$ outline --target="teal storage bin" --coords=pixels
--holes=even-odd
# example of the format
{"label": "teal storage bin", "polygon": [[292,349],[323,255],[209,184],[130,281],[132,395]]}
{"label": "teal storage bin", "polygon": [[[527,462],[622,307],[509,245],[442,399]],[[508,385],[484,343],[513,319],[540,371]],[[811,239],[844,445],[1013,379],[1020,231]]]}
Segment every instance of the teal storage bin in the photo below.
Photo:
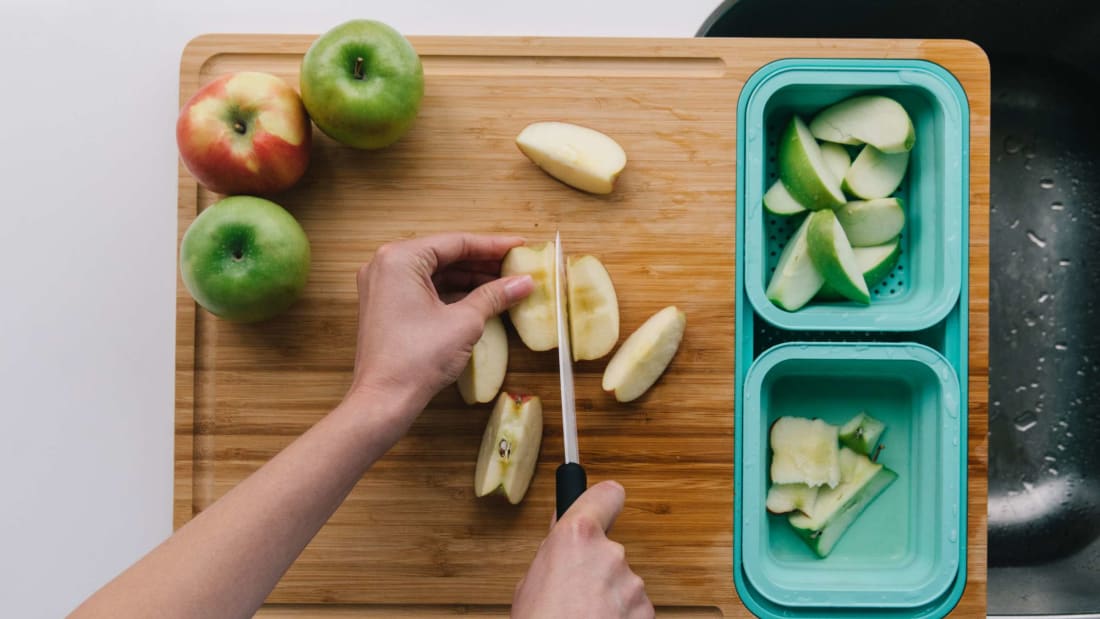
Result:
{"label": "teal storage bin", "polygon": [[[927,328],[943,320],[958,302],[962,282],[963,246],[966,241],[965,212],[968,208],[969,116],[966,96],[957,80],[940,66],[920,60],[823,59],[789,59],[769,63],[754,74],[743,88],[738,107],[738,207],[743,219],[745,290],[749,300],[761,318],[782,329],[832,331],[913,331]],[[762,207],[763,194],[776,178],[776,140],[794,113],[809,121],[818,110],[855,95],[872,93],[890,96],[903,105],[914,123],[916,138],[906,178],[896,194],[904,200],[906,216],[900,261],[888,278],[873,290],[869,307],[851,302],[812,302],[794,313],[773,306],[764,293],[782,249],[803,216],[785,217],[770,216]]]}
{"label": "teal storage bin", "polygon": [[[965,521],[960,518],[960,503],[965,502],[965,464],[959,448],[966,421],[961,388],[953,365],[933,349],[914,343],[791,343],[773,347],[758,357],[747,372],[742,389],[742,413],[738,421],[741,450],[739,534],[744,575],[755,591],[769,602],[786,607],[900,608],[911,609],[929,605],[950,592],[957,578],[965,544]],[[879,461],[899,476],[856,520],[827,558],[819,558],[793,533],[785,515],[769,515],[765,509],[770,461],[769,428],[781,416],[819,418],[838,426],[863,410],[887,425]]]}

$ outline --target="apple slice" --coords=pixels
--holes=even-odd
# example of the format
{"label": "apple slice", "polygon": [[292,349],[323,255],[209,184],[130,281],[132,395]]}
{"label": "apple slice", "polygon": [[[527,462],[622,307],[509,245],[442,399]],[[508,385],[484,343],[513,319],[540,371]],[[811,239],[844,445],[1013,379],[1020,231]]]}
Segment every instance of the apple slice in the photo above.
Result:
{"label": "apple slice", "polygon": [[619,337],[619,311],[616,293],[611,278],[603,264],[595,256],[586,255],[578,258],[568,257],[566,278],[569,322],[573,361],[600,359],[612,350]]}
{"label": "apple slice", "polygon": [[[901,253],[900,239],[896,238],[884,244],[870,247],[854,247],[852,251],[859,266],[863,273],[863,277],[868,289],[875,287],[887,277],[896,265]],[[833,301],[841,300],[845,298],[829,284],[825,283],[817,294],[816,299],[824,301]]]}
{"label": "apple slice", "polygon": [[554,262],[554,246],[551,242],[537,247],[520,246],[511,249],[501,263],[501,277],[528,274],[534,279],[535,288],[529,296],[509,310],[509,315],[522,341],[533,351],[545,351],[558,347],[557,327],[556,278]]}
{"label": "apple slice", "polygon": [[809,254],[818,271],[831,286],[844,297],[863,304],[869,304],[870,296],[862,271],[854,256],[852,248],[837,217],[832,210],[813,212],[809,217],[807,240]]}
{"label": "apple slice", "polygon": [[814,137],[824,141],[850,145],[869,144],[886,153],[908,152],[915,144],[915,131],[909,115],[899,103],[885,96],[871,95],[854,97],[836,104],[819,113],[812,121],[809,128]]}
{"label": "apple slice", "polygon": [[840,144],[829,142],[819,144],[826,167],[832,172],[835,179],[839,182],[843,180],[851,164],[851,158],[846,148]]}
{"label": "apple slice", "polygon": [[469,361],[457,381],[458,390],[465,403],[470,404],[490,402],[496,397],[505,378],[508,360],[508,346],[507,337],[501,320],[497,315],[486,321],[482,336],[474,346]]}
{"label": "apple slice", "polygon": [[819,487],[812,487],[799,483],[797,484],[773,484],[769,489],[766,499],[766,508],[768,512],[775,514],[787,513],[797,511],[804,513],[811,513],[819,491]]}
{"label": "apple slice", "polygon": [[781,180],[776,180],[764,195],[763,200],[764,208],[769,212],[778,216],[788,216],[800,213],[803,213],[808,209],[791,196],[789,192],[783,184]]}
{"label": "apple slice", "polygon": [[810,217],[806,217],[784,248],[766,291],[766,297],[779,307],[788,311],[797,311],[815,296],[822,287],[825,281],[810,257],[807,239]]}
{"label": "apple slice", "polygon": [[905,217],[900,198],[879,198],[865,201],[852,201],[836,211],[836,216],[853,248],[876,246],[885,243],[898,236],[904,227]]}
{"label": "apple slice", "polygon": [[844,177],[842,186],[843,190],[855,196],[866,199],[884,198],[890,195],[898,188],[905,174],[910,153],[904,151],[899,153],[886,153],[869,145],[864,147],[854,161]]}
{"label": "apple slice", "polygon": [[527,126],[516,138],[516,144],[527,157],[551,176],[578,189],[597,194],[610,194],[617,178],[626,165],[627,159],[625,152],[616,141],[604,134],[589,128],[562,122],[537,122]]}
{"label": "apple slice", "polygon": [[670,363],[680,344],[686,325],[686,314],[674,306],[669,306],[657,312],[628,337],[606,366],[602,381],[604,391],[613,392],[618,402],[629,402],[641,396],[654,384]]}
{"label": "apple slice", "polygon": [[834,489],[840,481],[841,472],[839,457],[838,428],[819,419],[810,419],[798,417],[779,417],[771,427],[768,441],[772,450],[772,460],[770,468],[771,481],[775,484],[804,484],[812,488],[824,485]]}
{"label": "apple slice", "polygon": [[838,435],[840,443],[859,454],[871,456],[879,442],[886,427],[884,423],[872,417],[865,412],[861,412],[840,427]]}
{"label": "apple slice", "polygon": [[795,115],[780,139],[778,150],[778,162],[780,179],[793,198],[808,209],[835,209],[843,205],[846,201],[839,182],[825,162],[818,144],[801,118]]}
{"label": "apple slice", "polygon": [[482,497],[492,493],[501,493],[513,504],[518,504],[523,498],[528,488],[536,467],[543,429],[542,408],[540,399],[535,396],[501,393],[489,419],[483,435],[474,480],[476,496]]}

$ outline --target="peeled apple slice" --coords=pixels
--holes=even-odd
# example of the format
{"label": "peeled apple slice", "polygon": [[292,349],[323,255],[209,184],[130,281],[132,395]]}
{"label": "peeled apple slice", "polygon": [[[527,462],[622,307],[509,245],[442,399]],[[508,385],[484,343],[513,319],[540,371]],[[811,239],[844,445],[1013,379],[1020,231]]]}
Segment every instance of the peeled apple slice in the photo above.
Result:
{"label": "peeled apple slice", "polygon": [[[859,267],[862,271],[864,280],[869,290],[875,287],[887,277],[897,264],[901,253],[900,239],[896,238],[888,242],[878,246],[853,248],[853,254]],[[825,301],[844,300],[843,296],[830,285],[825,282],[815,298]]]}
{"label": "peeled apple slice", "polygon": [[904,227],[905,215],[900,198],[880,198],[866,201],[852,201],[836,211],[836,216],[853,248],[881,245],[898,236]]}
{"label": "peeled apple slice", "polygon": [[597,194],[610,194],[618,176],[625,167],[627,160],[625,152],[617,142],[601,132],[582,126],[561,122],[537,122],[527,126],[516,138],[516,144],[527,157],[551,176],[578,189]]}
{"label": "peeled apple slice", "polygon": [[861,412],[846,423],[840,429],[838,435],[841,444],[860,454],[870,456],[877,445],[886,427],[884,423],[863,412]]}
{"label": "peeled apple slice", "polygon": [[680,345],[686,325],[686,314],[674,306],[669,306],[656,313],[628,337],[606,366],[602,381],[602,389],[613,393],[619,402],[629,402],[639,397],[653,385],[668,366]]}
{"label": "peeled apple slice", "polygon": [[568,257],[566,278],[570,336],[574,361],[598,359],[611,352],[619,337],[619,311],[616,292],[609,274],[603,264],[595,256]]}
{"label": "peeled apple slice", "polygon": [[841,474],[838,450],[838,428],[819,419],[809,419],[797,417],[781,417],[773,425],[770,432],[770,444],[773,454],[770,472],[772,484],[802,484],[815,488],[823,485],[833,488],[839,483]]}
{"label": "peeled apple slice", "polygon": [[540,398],[533,396],[502,393],[498,399],[489,419],[483,435],[476,468],[474,483],[476,496],[481,497],[494,493],[503,494],[511,504],[517,504],[523,499],[535,471],[543,430],[542,408]]}
{"label": "peeled apple slice", "polygon": [[810,487],[804,484],[773,484],[769,489],[766,500],[766,510],[772,513],[777,514],[799,511],[808,514],[813,508],[819,489]]}
{"label": "peeled apple slice", "polygon": [[891,153],[909,151],[915,143],[915,131],[909,115],[899,103],[885,96],[870,95],[854,97],[836,104],[820,112],[811,122],[809,128],[813,136],[824,141],[850,145],[869,144],[884,152]]}
{"label": "peeled apple slice", "polygon": [[885,198],[896,191],[904,177],[909,159],[909,153],[905,151],[898,153],[885,153],[869,145],[861,150],[843,178],[842,188],[847,193],[865,199]]}
{"label": "peeled apple slice", "polygon": [[492,401],[497,395],[504,380],[508,361],[508,347],[507,338],[503,324],[499,317],[495,316],[486,321],[482,336],[474,346],[466,367],[458,379],[457,386],[461,396],[466,404],[484,403]]}
{"label": "peeled apple slice", "polygon": [[797,513],[790,516],[789,521],[795,531],[819,557],[825,558],[833,549],[840,538],[867,506],[897,478],[896,473],[845,447],[840,449],[839,459],[842,472],[842,481],[834,488],[820,490],[810,514]]}
{"label": "peeled apple slice", "polygon": [[788,311],[796,311],[812,299],[822,287],[825,281],[815,266],[809,254],[807,236],[810,220],[809,216],[802,223],[788,242],[781,254],[777,266],[766,291],[767,298],[779,307]]}
{"label": "peeled apple slice", "polygon": [[777,160],[780,179],[795,201],[812,210],[839,208],[847,201],[841,189],[839,181],[824,161],[820,147],[801,118],[795,115],[779,140]]}
{"label": "peeled apple slice", "polygon": [[813,212],[809,218],[807,240],[810,256],[816,268],[833,289],[848,299],[864,304],[870,304],[870,295],[862,271],[856,260],[851,246],[838,219],[833,211],[826,210]]}
{"label": "peeled apple slice", "polygon": [[531,294],[509,310],[509,315],[514,326],[522,341],[533,351],[542,351],[554,349],[558,346],[557,330],[556,277],[554,262],[554,246],[551,242],[540,246],[531,247],[523,246],[512,248],[501,262],[501,277],[528,274],[534,279],[535,287]]}

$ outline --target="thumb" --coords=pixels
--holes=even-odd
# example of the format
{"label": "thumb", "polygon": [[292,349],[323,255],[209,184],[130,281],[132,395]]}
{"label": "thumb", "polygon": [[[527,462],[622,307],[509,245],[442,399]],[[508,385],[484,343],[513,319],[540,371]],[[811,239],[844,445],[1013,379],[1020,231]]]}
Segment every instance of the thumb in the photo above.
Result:
{"label": "thumb", "polygon": [[604,481],[586,490],[570,507],[563,516],[562,521],[577,518],[590,518],[597,522],[605,532],[610,529],[624,506],[625,498],[625,489],[616,481]]}
{"label": "thumb", "polygon": [[474,308],[485,320],[500,314],[529,295],[534,289],[534,281],[530,275],[522,275],[497,279],[477,287],[458,303]]}

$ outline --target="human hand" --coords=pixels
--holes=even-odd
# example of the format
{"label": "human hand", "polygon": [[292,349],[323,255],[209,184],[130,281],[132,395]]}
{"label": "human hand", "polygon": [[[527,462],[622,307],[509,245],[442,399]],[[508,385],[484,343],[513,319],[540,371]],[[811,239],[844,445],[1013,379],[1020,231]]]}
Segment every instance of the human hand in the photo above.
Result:
{"label": "human hand", "polygon": [[400,437],[427,403],[439,391],[456,380],[467,363],[473,347],[482,334],[487,319],[498,314],[528,295],[535,286],[530,276],[499,278],[500,262],[509,249],[523,243],[521,238],[450,233],[388,244],[379,248],[371,262],[361,268],[357,277],[360,305],[357,350],[351,393],[384,394],[401,402],[401,416],[391,429]]}
{"label": "human hand", "polygon": [[606,537],[606,533],[623,507],[625,496],[623,487],[616,482],[606,481],[592,487],[579,497],[554,526],[540,547],[526,575],[517,586],[512,604],[512,617],[631,618],[652,618],[655,611],[646,593],[643,580],[632,571],[626,561],[624,547]]}

